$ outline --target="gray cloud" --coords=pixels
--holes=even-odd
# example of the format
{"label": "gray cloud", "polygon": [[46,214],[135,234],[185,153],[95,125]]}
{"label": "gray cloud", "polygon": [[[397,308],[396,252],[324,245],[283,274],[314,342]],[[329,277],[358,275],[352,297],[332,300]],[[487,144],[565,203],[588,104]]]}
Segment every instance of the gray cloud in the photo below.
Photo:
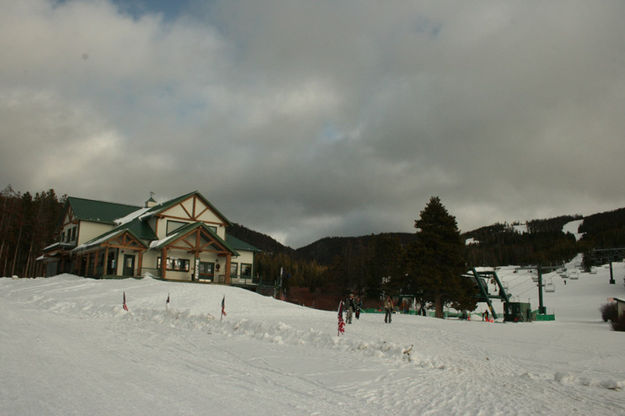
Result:
{"label": "gray cloud", "polygon": [[162,199],[198,189],[232,220],[269,234],[296,248],[328,235],[357,235],[389,231],[413,231],[413,222],[432,195],[438,195],[464,231],[499,221],[511,221],[565,214],[584,214],[625,206],[621,159],[625,153],[623,105],[625,97],[625,29],[620,20],[625,8],[621,2],[475,2],[469,5],[463,2],[291,1],[187,2],[172,18],[156,11],[126,15],[124,9],[105,2],[31,0],[5,5],[0,24],[0,179],[18,189],[34,191],[52,187],[61,193],[139,204],[153,191]]}

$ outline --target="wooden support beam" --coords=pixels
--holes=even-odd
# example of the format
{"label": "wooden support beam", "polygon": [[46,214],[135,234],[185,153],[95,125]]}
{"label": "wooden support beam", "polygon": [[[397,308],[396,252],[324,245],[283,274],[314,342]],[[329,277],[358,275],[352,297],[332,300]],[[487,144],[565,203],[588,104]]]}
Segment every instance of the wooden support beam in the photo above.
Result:
{"label": "wooden support beam", "polygon": [[85,267],[84,272],[85,277],[88,276],[90,263],[91,257],[91,253],[87,253],[86,258],[86,263]]}
{"label": "wooden support beam", "polygon": [[182,201],[179,205],[181,206],[184,211],[188,216],[187,220],[191,219],[192,220],[193,220],[193,216],[186,208],[183,204]]}
{"label": "wooden support beam", "polygon": [[228,253],[226,255],[226,266],[225,275],[225,282],[228,286],[229,285],[231,284],[231,278],[230,274],[231,266],[231,255],[232,254]]}
{"label": "wooden support beam", "polygon": [[93,271],[93,276],[95,277],[97,274],[97,266],[99,258],[99,250],[96,250],[94,253]]}
{"label": "wooden support beam", "polygon": [[165,247],[164,246],[162,250],[161,261],[161,277],[164,279],[166,279],[166,272],[167,252],[167,248]]}
{"label": "wooden support beam", "polygon": [[108,272],[108,259],[109,247],[107,246],[105,250],[105,252],[103,264],[103,276],[107,274]]}
{"label": "wooden support beam", "polygon": [[138,254],[138,266],[137,270],[138,272],[138,276],[142,276],[142,265],[143,255],[143,251],[140,251]]}
{"label": "wooden support beam", "polygon": [[209,210],[208,206],[207,208],[206,206],[201,212],[196,215],[196,219],[199,219],[203,213]]}

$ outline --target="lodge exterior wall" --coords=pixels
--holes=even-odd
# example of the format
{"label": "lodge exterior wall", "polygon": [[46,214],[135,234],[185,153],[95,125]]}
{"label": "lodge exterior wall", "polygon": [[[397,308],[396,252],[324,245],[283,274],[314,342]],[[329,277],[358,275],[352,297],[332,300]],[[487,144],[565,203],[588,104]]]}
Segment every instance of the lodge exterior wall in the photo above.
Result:
{"label": "lodge exterior wall", "polygon": [[86,221],[80,221],[80,224],[78,232],[78,238],[77,245],[80,245],[97,237],[113,229],[115,227],[112,225],[99,223]]}

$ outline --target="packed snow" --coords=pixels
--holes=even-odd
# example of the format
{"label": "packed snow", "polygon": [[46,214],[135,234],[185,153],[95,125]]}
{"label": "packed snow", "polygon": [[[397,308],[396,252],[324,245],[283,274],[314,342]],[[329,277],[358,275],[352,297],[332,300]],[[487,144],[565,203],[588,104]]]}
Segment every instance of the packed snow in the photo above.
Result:
{"label": "packed snow", "polygon": [[[524,323],[483,322],[479,314],[486,306],[481,304],[469,321],[395,314],[391,324],[384,323],[382,314],[363,314],[337,336],[337,312],[313,310],[237,288],[218,285],[168,282],[153,279],[93,280],[66,274],[49,278],[27,279],[0,278],[0,415],[8,415],[308,415],[610,415],[625,414],[625,333],[613,331],[601,318],[599,308],[610,297],[625,298],[624,264],[614,263],[616,285],[609,285],[609,268],[600,266],[595,273],[574,272],[569,264],[566,272],[546,274],[556,291],[545,293],[545,305],[556,321]],[[530,270],[505,267],[496,271],[514,297],[538,307],[538,291]],[[128,312],[121,307],[125,292]],[[222,298],[227,315],[221,318]]]}

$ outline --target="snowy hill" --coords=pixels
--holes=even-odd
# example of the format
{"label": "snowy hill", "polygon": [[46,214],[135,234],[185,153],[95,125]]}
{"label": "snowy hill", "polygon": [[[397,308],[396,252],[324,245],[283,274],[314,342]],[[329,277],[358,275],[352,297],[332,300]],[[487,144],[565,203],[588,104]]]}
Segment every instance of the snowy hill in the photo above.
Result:
{"label": "snowy hill", "polygon": [[[138,280],[90,280],[66,274],[46,279],[0,278],[0,415],[200,415],[343,415],[347,414],[440,415],[606,415],[625,414],[625,333],[614,332],[601,320],[598,308],[610,297],[625,297],[624,264],[614,264],[617,285],[608,285],[608,270],[600,267],[595,274],[577,273],[574,279],[547,274],[556,290],[545,294],[547,310],[556,314],[556,321],[519,324],[482,322],[476,314],[471,321],[449,320],[395,314],[392,324],[384,324],[382,314],[366,314],[346,328],[345,335],[337,336],[337,313],[309,309],[231,287],[157,281],[149,278]],[[530,272],[507,266],[496,271],[516,298],[537,305],[537,289]],[[221,300],[225,297],[226,316],[220,321]],[[121,308],[123,292],[127,297],[128,313]]]}

